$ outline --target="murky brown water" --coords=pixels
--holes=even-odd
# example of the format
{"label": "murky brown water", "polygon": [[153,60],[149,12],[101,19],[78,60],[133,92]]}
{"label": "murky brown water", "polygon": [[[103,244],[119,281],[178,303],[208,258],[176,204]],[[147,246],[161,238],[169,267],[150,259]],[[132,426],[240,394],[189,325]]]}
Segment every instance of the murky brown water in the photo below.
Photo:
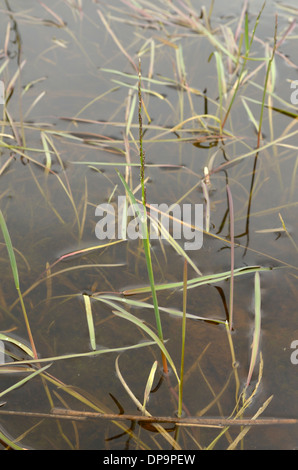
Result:
{"label": "murky brown water", "polygon": [[[150,43],[155,43],[153,78],[177,80],[177,44],[181,44],[188,85],[208,95],[208,114],[216,113],[218,96],[215,62],[209,55],[215,50],[208,40],[185,28],[168,25],[165,30],[134,26],[141,20],[122,14],[126,7],[120,2],[83,2],[83,16],[68,2],[43,2],[56,13],[56,17],[33,1],[6,1],[0,12],[0,49],[4,49],[7,24],[11,25],[8,47],[9,63],[0,76],[7,87],[22,60],[26,60],[9,102],[8,109],[15,126],[5,124],[3,142],[16,145],[14,130],[26,149],[30,161],[2,145],[0,167],[12,156],[12,160],[0,176],[0,204],[15,248],[22,290],[34,338],[40,358],[91,351],[82,292],[116,293],[148,283],[141,242],[128,241],[60,262],[53,270],[77,267],[54,278],[52,284],[41,282],[29,289],[45,271],[47,262],[51,264],[66,253],[98,245],[94,230],[97,220],[94,212],[97,205],[111,200],[116,205],[117,197],[125,193],[114,167],[125,162],[125,113],[129,92],[137,81],[103,69],[135,74],[129,62],[105,28],[97,12],[100,8],[123,47],[137,63],[137,54],[147,41],[148,48],[142,56],[142,71],[145,78],[150,70]],[[262,151],[256,161],[254,155],[211,176],[211,235],[204,234],[203,248],[188,254],[204,275],[230,270],[229,223],[226,189],[227,181],[233,194],[236,238],[235,268],[258,265],[283,268],[261,273],[262,303],[261,348],[265,364],[261,386],[246,416],[252,416],[272,394],[274,399],[260,417],[297,418],[297,366],[291,363],[291,342],[298,339],[297,304],[297,252],[286,233],[261,231],[281,227],[280,213],[294,240],[297,228],[296,135]],[[198,184],[207,163],[214,158],[213,169],[230,159],[249,152],[256,144],[256,134],[239,97],[227,127],[237,139],[194,145],[170,133],[159,138],[161,127],[169,128],[195,114],[205,113],[203,96],[189,95],[175,87],[145,82],[152,93],[143,95],[152,123],[143,137],[147,163],[183,165],[180,169],[147,166],[147,202],[152,203],[206,203]],[[184,401],[191,415],[199,415],[226,386],[218,402],[205,412],[205,416],[229,416],[235,407],[235,382],[232,373],[230,348],[224,326],[188,319],[187,324]],[[140,442],[152,449],[169,448],[169,443],[135,423],[133,429],[139,443],[110,421],[61,422],[61,429],[54,420],[2,415],[1,420],[2,431],[16,439],[21,438],[22,446],[40,449],[134,449]],[[95,357],[55,361],[48,372],[103,410],[138,414],[137,409],[115,374],[115,352]],[[235,278],[233,339],[241,385],[245,383],[249,366],[254,320],[254,278],[251,274]],[[133,345],[144,339],[144,334],[129,322],[114,316],[111,309],[100,302],[92,302],[97,344],[109,348]],[[5,245],[1,241],[0,329],[27,342],[27,334],[12,277]],[[226,321],[229,305],[229,281],[189,290],[187,308],[190,314]],[[297,56],[294,31],[282,45],[276,58],[276,82],[274,106],[296,112],[290,107],[291,83],[297,76]],[[134,394],[141,400],[152,363],[161,357],[156,346],[123,352],[119,361],[121,372]],[[44,384],[38,377],[3,397],[6,410],[48,413],[52,407]],[[297,449],[297,425],[252,428],[244,440],[244,449]],[[156,283],[182,281],[184,260],[168,245],[155,242],[152,247]],[[263,41],[271,44],[274,32],[273,15],[277,10],[280,35],[297,15],[297,11],[286,11],[272,3],[266,6],[256,34],[255,56],[264,57]],[[181,320],[162,312],[162,322],[168,350],[180,371]],[[274,111],[272,129],[265,110],[263,131],[265,143],[296,131],[297,124],[288,116]],[[177,407],[165,380],[150,399],[148,409],[152,415],[173,416]],[[211,26],[229,25],[234,32],[241,10],[241,2],[215,2]],[[263,67],[248,86],[240,90],[257,119],[265,75]],[[181,433],[179,443],[186,450],[207,446],[219,434],[218,429]],[[48,384],[54,406],[90,411],[89,406],[53,384]],[[46,156],[42,149],[41,130],[52,139],[59,156],[53,158],[52,173],[44,174]],[[182,310],[182,292],[167,290],[158,293],[160,306]],[[130,139],[131,162],[140,162],[133,137],[138,138],[137,115],[135,111]],[[20,374],[1,374],[1,391],[25,376]],[[153,310],[130,309],[155,329]],[[262,2],[250,2],[251,25]],[[139,168],[133,168],[131,174],[134,188],[139,184]],[[227,448],[229,443],[224,436],[217,444],[218,448]],[[58,27],[44,20],[59,23],[60,17],[68,26]],[[90,122],[70,122],[73,116]],[[189,267],[188,278],[198,276]],[[137,298],[150,302],[150,295]],[[240,430],[231,430],[231,437],[236,436]],[[21,96],[26,86],[31,83],[32,87]],[[90,166],[78,164],[83,162],[96,162]]]}

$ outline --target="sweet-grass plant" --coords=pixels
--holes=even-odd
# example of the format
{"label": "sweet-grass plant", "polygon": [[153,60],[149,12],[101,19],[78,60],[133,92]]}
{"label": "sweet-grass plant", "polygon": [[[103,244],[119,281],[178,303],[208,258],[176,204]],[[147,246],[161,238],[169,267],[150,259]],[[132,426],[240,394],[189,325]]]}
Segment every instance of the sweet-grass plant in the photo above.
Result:
{"label": "sweet-grass plant", "polygon": [[[223,41],[211,26],[213,1],[209,13],[203,7],[200,16],[189,2],[150,2],[146,0],[124,1],[125,11],[118,6],[113,13],[120,13],[119,22],[132,12],[134,24],[141,32],[146,24],[164,31],[164,36],[142,38],[137,61],[121,42],[113,27],[117,17],[107,18],[103,8],[97,10],[99,21],[131,68],[133,73],[106,67],[100,70],[114,82],[110,89],[87,102],[73,117],[60,116],[60,120],[69,124],[69,129],[33,124],[27,119],[46,95],[43,91],[34,98],[17,121],[10,109],[10,102],[26,63],[20,60],[17,70],[9,77],[3,115],[0,146],[10,154],[0,168],[0,178],[11,167],[16,156],[26,163],[30,177],[59,224],[66,226],[64,216],[51,200],[46,183],[49,177],[55,178],[71,208],[75,226],[77,247],[47,262],[37,279],[26,289],[22,289],[13,243],[7,222],[7,210],[0,211],[0,225],[17,296],[5,313],[10,314],[20,304],[29,342],[16,337],[10,332],[0,332],[0,340],[19,352],[6,351],[6,363],[0,365],[0,373],[22,372],[26,376],[0,392],[0,396],[6,399],[12,391],[39,380],[49,405],[49,412],[7,410],[6,406],[0,407],[0,415],[27,416],[57,421],[57,432],[68,448],[78,448],[79,444],[68,436],[63,427],[64,422],[72,421],[76,438],[80,434],[75,422],[89,420],[108,421],[129,439],[137,449],[166,448],[181,450],[188,437],[196,448],[214,449],[225,437],[228,450],[244,446],[246,433],[256,425],[297,424],[297,420],[262,419],[261,415],[273,399],[270,395],[252,416],[246,414],[260,388],[264,366],[261,351],[261,279],[280,267],[296,268],[279,258],[262,253],[263,257],[277,266],[236,266],[235,249],[241,249],[260,254],[247,244],[241,244],[235,234],[234,193],[229,180],[225,186],[229,224],[228,237],[211,231],[211,204],[212,178],[222,171],[228,172],[232,165],[255,158],[254,174],[258,159],[264,153],[279,146],[288,146],[287,141],[298,135],[291,125],[277,137],[273,135],[271,98],[278,101],[281,107],[274,109],[296,118],[295,110],[281,109],[288,105],[274,93],[274,62],[279,43],[276,19],[272,46],[264,57],[257,57],[252,53],[265,3],[250,29],[247,0],[243,5],[235,36],[229,26],[223,26]],[[146,199],[146,171],[152,168],[180,169],[189,175],[194,173],[182,164],[161,163],[149,164],[145,158],[145,147],[158,142],[174,145],[181,143],[242,145],[244,151],[217,165],[217,150],[204,163],[205,175],[195,174],[197,181],[176,202],[180,203],[200,187],[206,202],[205,227],[204,234],[230,249],[230,266],[228,270],[206,274],[201,272],[189,255],[154,217],[150,220],[162,236],[159,241],[162,253],[166,256],[167,242],[183,262],[183,269],[176,273],[177,281],[158,281],[155,272],[158,268],[148,233],[149,205]],[[123,240],[113,240],[94,246],[81,246],[86,226],[87,210],[90,205],[87,178],[81,200],[77,201],[59,149],[61,140],[69,146],[108,151],[112,156],[109,161],[74,161],[73,165],[84,165],[97,172],[104,167],[116,169],[117,181],[111,181],[113,188],[108,200],[123,190],[142,223],[143,239],[133,260],[144,263],[148,277],[148,285],[127,287],[123,290],[85,292],[84,288],[79,292],[57,296],[53,295],[53,281],[84,270],[94,270],[97,278],[98,270],[121,269],[122,263],[76,263],[76,259],[102,253],[106,250],[129,245]],[[214,391],[200,364],[201,357],[208,354],[208,345],[194,365],[201,372],[202,384],[207,385],[212,395],[210,402],[195,417],[188,411],[186,390],[188,373],[187,364],[189,326],[191,322],[216,324],[226,336],[231,360],[229,376],[219,392]],[[30,296],[33,292],[46,290],[44,303],[61,302],[67,311],[70,301],[77,300],[81,307],[90,345],[90,350],[65,354],[42,355],[38,347],[36,325],[31,326]],[[136,408],[135,415],[121,410],[116,413],[86,391],[65,383],[52,371],[55,364],[100,359],[106,355],[115,355],[115,369],[118,380]],[[203,36],[214,49],[211,56],[217,75],[218,98],[204,94],[189,83],[181,36],[168,33],[177,27],[186,33]],[[248,370],[243,380],[239,373],[233,330],[237,328],[237,312],[234,301],[237,279],[250,279],[254,275],[254,323]],[[82,117],[93,106],[110,97],[115,91],[128,89],[124,121],[111,120],[106,124],[112,128],[121,128],[123,140],[99,134],[92,138],[75,133],[70,127],[85,123],[98,125],[102,122]],[[225,282],[229,283],[228,319],[218,318],[209,312],[204,316],[188,311],[191,295],[203,286],[216,286]],[[107,308],[114,321],[121,321],[140,332],[145,341],[107,347],[98,344],[100,329],[96,320],[97,306]],[[122,369],[129,353],[138,353],[138,359],[149,368],[141,398],[132,388]],[[151,409],[151,398],[159,372],[157,351],[162,356],[162,380],[167,386],[166,406],[171,403],[174,416],[154,415]],[[247,142],[233,133],[233,112],[240,102],[254,126],[257,134],[255,145]],[[173,50],[174,78],[155,75],[155,62],[160,49],[165,46]],[[62,30],[88,60],[88,54],[79,40],[53,8],[43,5],[54,24]],[[152,98],[167,105],[174,122],[170,127],[151,120]],[[180,320],[181,348],[173,344],[163,326],[163,315],[169,315]],[[222,397],[229,389],[234,379],[234,407],[228,417],[221,404]],[[173,307],[158,300],[159,294],[180,293],[181,303]],[[7,434],[1,430],[0,438],[8,448],[23,449],[27,447]],[[8,73],[10,62],[7,46],[11,32],[9,26],[6,31],[4,53],[6,58],[0,67],[0,73]],[[215,433],[208,443],[201,444],[197,429],[202,427],[215,428]],[[22,19],[44,27],[48,22],[25,11],[18,15]],[[262,132],[266,109],[268,113],[272,139],[265,143]],[[78,21],[82,21],[83,4],[80,0],[69,5]],[[163,92],[167,86],[177,89],[178,104],[177,108]],[[124,421],[146,425],[153,433],[152,439],[145,434],[144,427],[135,430]],[[283,231],[296,251],[296,243],[279,213]],[[43,81],[43,77],[27,84],[21,91],[22,100],[33,86]],[[140,57],[149,57],[148,75],[141,74]],[[197,114],[194,101],[198,97],[205,99],[204,112]],[[260,94],[254,100],[245,94],[248,83]],[[254,81],[259,71],[266,70],[262,87]],[[210,418],[205,416],[214,406],[218,406],[219,416]],[[141,313],[154,311],[154,321],[143,320]],[[154,360],[148,365],[144,351],[154,351]],[[134,187],[133,171],[136,167],[139,171],[139,185]],[[251,103],[259,105],[259,117],[252,113]],[[30,143],[31,134],[38,135],[40,145]],[[65,42],[56,39],[53,47],[65,48]],[[296,165],[289,193],[294,194]],[[32,167],[41,169],[44,180],[39,179]],[[138,152],[139,162],[133,162],[132,147]],[[175,426],[175,434],[171,434],[165,426],[170,423]],[[248,207],[249,211],[255,179],[253,175]],[[53,170],[54,159],[59,163],[60,173]],[[74,266],[60,267],[66,261],[73,261]],[[67,335],[71,338],[73,329],[70,323]],[[120,161],[113,161],[114,154],[124,158]],[[41,154],[45,157],[44,163],[37,158]],[[290,27],[283,38],[292,33]],[[85,410],[75,409],[74,403]],[[187,104],[191,114],[186,116]]]}

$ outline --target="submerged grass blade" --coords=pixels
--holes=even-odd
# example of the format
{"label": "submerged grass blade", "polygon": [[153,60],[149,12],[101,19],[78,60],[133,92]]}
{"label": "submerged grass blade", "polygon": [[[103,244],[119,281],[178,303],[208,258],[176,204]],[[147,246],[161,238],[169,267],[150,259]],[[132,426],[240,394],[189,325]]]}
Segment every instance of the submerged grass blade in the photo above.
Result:
{"label": "submerged grass blade", "polygon": [[[229,446],[227,450],[233,450],[237,447],[238,443],[242,440],[250,429],[250,426],[245,426],[236,438]],[[263,413],[270,403],[273,398],[273,395],[268,398],[253,416],[251,419],[252,421],[257,420],[258,417]]]}
{"label": "submerged grass blade", "polygon": [[125,49],[111,28],[104,16],[102,12],[98,9],[97,11],[100,18],[105,27],[116,44],[120,50],[125,56],[131,64],[136,71],[138,71],[138,69],[134,62],[132,58]]}
{"label": "submerged grass blade", "polygon": [[[119,379],[124,388],[132,400],[138,408],[142,410],[143,409],[142,405],[130,388],[127,383],[124,379],[121,373],[119,366],[119,356],[118,356],[115,363],[116,372]],[[154,428],[169,442],[174,450],[181,450],[181,448],[177,443],[164,428],[160,425],[156,423],[155,425],[154,423]],[[144,408],[143,412],[147,417],[151,417],[152,415],[145,409]]]}
{"label": "submerged grass blade", "polygon": [[[107,295],[105,294],[100,296],[94,296],[94,298],[100,297],[106,299],[118,302],[122,302],[130,306],[142,309],[147,308],[151,309],[155,307],[151,304],[140,300],[133,300],[130,298],[120,297],[117,295]],[[186,318],[194,320],[206,321],[221,324],[225,324],[225,320],[220,320],[218,319],[199,316],[194,314],[186,313]],[[159,305],[159,310],[173,316],[181,318],[183,317],[183,311],[180,311],[174,308],[163,307]]]}

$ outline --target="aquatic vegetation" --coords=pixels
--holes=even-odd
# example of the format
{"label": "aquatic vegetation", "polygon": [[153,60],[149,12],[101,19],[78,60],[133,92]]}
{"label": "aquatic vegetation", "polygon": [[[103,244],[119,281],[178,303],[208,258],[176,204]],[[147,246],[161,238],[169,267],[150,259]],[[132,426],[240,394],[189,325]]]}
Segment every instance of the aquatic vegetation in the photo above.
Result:
{"label": "aquatic vegetation", "polygon": [[[278,409],[295,397],[295,385],[289,383],[286,367],[277,360],[272,350],[287,351],[295,324],[297,266],[293,254],[297,254],[296,230],[297,109],[280,85],[280,73],[298,68],[281,46],[292,44],[295,25],[296,10],[279,4],[274,7],[275,21],[266,22],[267,8],[274,8],[265,4],[256,7],[247,0],[237,6],[237,13],[228,18],[222,14],[220,2],[212,1],[198,9],[189,0],[173,1],[122,0],[84,5],[82,1],[42,2],[35,8],[13,7],[7,0],[2,14],[3,30],[0,46],[0,75],[5,91],[0,137],[1,226],[0,345],[1,407],[1,444],[3,448],[138,449],[221,449],[252,448],[259,429],[291,429],[297,422],[297,405],[281,418]],[[117,227],[112,238],[95,237],[99,203],[112,213]],[[204,227],[182,218],[174,207],[204,205]],[[203,246],[191,251],[176,235],[177,226],[185,234],[203,234]],[[125,231],[133,216],[139,223],[139,231],[132,240]],[[260,446],[278,447],[278,438],[271,435]],[[41,44],[30,45],[30,32],[38,34]]]}

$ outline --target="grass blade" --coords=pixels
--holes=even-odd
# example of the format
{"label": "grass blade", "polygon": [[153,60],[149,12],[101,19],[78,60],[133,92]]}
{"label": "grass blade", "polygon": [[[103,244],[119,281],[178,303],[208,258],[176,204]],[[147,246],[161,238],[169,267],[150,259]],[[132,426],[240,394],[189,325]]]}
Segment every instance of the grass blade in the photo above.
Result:
{"label": "grass blade", "polygon": [[[225,280],[231,277],[231,271],[227,271],[221,273],[210,275],[201,276],[187,281],[188,288],[192,288],[204,285],[209,284],[220,282]],[[269,271],[272,269],[267,267],[251,266],[253,267],[238,268],[234,270],[234,276],[238,276],[246,274],[250,274],[259,271]],[[162,284],[157,284],[155,287],[157,291],[161,290],[172,289],[179,289],[183,288],[183,282],[179,281],[179,282],[168,283]],[[128,289],[122,292],[125,295],[130,295],[141,294],[145,293],[150,292],[150,287],[148,286],[143,287]]]}
{"label": "grass blade", "polygon": [[29,359],[11,362],[3,363],[5,364],[0,364],[0,368],[13,365],[35,364],[39,364],[47,362],[54,362],[62,360],[66,360],[79,358],[90,357],[95,357],[95,356],[109,353],[120,352],[134,349],[138,349],[144,347],[156,345],[156,337],[158,341],[158,337],[155,335],[154,341],[148,341],[140,343],[135,344],[131,346],[127,346],[112,348],[108,348],[104,347],[95,351],[91,351],[87,352],[67,354],[58,356],[54,356],[29,360]]}
{"label": "grass blade", "polygon": [[226,190],[227,190],[228,198],[228,202],[230,218],[230,230],[231,252],[231,271],[230,286],[229,309],[229,320],[230,330],[232,330],[233,324],[233,306],[234,298],[233,300],[234,294],[234,256],[235,258],[234,251],[234,212],[232,195],[230,190],[229,185],[227,185]]}
{"label": "grass blade", "polygon": [[91,303],[89,295],[83,294],[84,301],[86,313],[89,335],[91,346],[94,351],[96,350],[96,345],[95,334],[93,318],[92,312]]}
{"label": "grass blade", "polygon": [[53,364],[48,364],[42,368],[40,368],[28,376],[22,379],[8,388],[4,390],[4,391],[0,393],[0,397],[1,397],[13,390],[23,385],[31,379],[37,375],[41,373],[51,366]]}
{"label": "grass blade", "polygon": [[253,339],[252,345],[252,349],[250,365],[247,379],[246,384],[246,388],[249,385],[252,375],[256,362],[259,349],[260,340],[261,324],[261,293],[260,280],[260,276],[257,271],[255,274],[255,323]]}
{"label": "grass blade", "polygon": [[2,211],[0,209],[0,224],[1,228],[4,238],[8,253],[13,276],[16,289],[18,290],[20,287],[19,282],[19,278],[16,260],[11,240],[7,227]]}
{"label": "grass blade", "polygon": [[[141,320],[130,313],[115,303],[108,300],[108,299],[101,297],[96,297],[97,300],[104,302],[109,305],[113,308],[113,313],[118,316],[132,322],[133,323],[140,328],[152,338],[159,347],[171,366],[176,377],[178,382],[178,384],[180,380],[176,368],[172,359],[165,347],[163,341],[155,334],[153,330],[146,325],[143,320]],[[140,347],[142,344],[140,342]]]}
{"label": "grass blade", "polygon": [[154,379],[156,370],[157,368],[157,362],[156,360],[153,364],[149,374],[145,389],[144,394],[143,404],[142,408],[142,412],[144,412],[146,408],[146,403],[148,402]]}
{"label": "grass blade", "polygon": [[12,344],[13,344],[19,348],[24,352],[30,357],[33,358],[34,356],[31,349],[25,343],[20,341],[17,339],[2,333],[0,333],[0,341],[6,341]]}
{"label": "grass blade", "polygon": [[28,335],[31,345],[33,353],[35,358],[37,358],[37,353],[33,339],[29,322],[24,303],[22,295],[20,288],[18,270],[13,248],[11,240],[3,214],[0,209],[0,224],[1,228],[4,238],[8,253],[16,289],[18,293],[27,330]]}
{"label": "grass blade", "polygon": [[184,362],[185,352],[186,330],[186,317],[187,295],[187,262],[185,259],[184,263],[183,278],[183,309],[182,332],[182,337],[181,360],[181,365],[180,376],[179,389],[178,412],[178,417],[181,417],[182,413],[183,401],[183,394],[184,372]]}

